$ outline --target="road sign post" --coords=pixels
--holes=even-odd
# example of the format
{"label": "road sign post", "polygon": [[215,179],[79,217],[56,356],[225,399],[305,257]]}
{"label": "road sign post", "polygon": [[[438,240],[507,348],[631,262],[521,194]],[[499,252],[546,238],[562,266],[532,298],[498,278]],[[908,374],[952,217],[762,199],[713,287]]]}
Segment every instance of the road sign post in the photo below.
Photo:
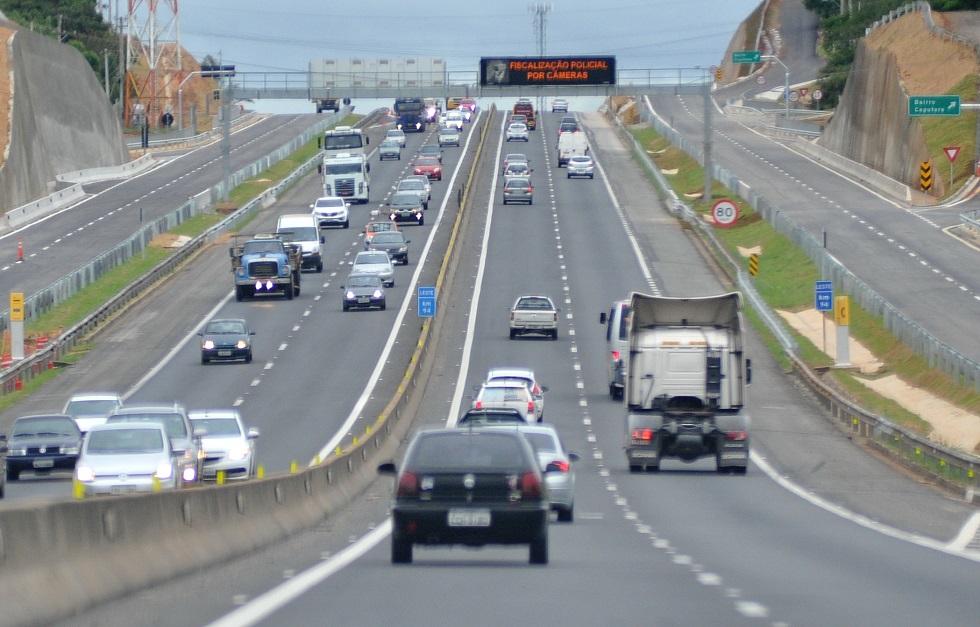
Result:
{"label": "road sign post", "polygon": [[424,318],[430,318],[435,317],[437,308],[436,301],[436,287],[418,287],[417,298],[418,302],[417,307],[418,316]]}
{"label": "road sign post", "polygon": [[733,202],[727,199],[721,199],[714,204],[712,210],[712,218],[717,226],[726,227],[732,226],[737,221],[739,213],[738,206]]}
{"label": "road sign post", "polygon": [[950,189],[952,189],[954,185],[954,174],[953,165],[960,151],[960,146],[949,146],[943,148],[944,152],[949,160],[950,164]]}
{"label": "road sign post", "polygon": [[959,116],[961,109],[961,101],[959,95],[935,95],[931,96],[909,96],[908,108],[909,117],[935,116],[946,117]]}
{"label": "road sign post", "polygon": [[[818,312],[833,311],[833,287],[831,281],[815,281],[815,307]],[[827,347],[826,336],[826,317],[822,315],[823,337],[823,350],[826,354]]]}

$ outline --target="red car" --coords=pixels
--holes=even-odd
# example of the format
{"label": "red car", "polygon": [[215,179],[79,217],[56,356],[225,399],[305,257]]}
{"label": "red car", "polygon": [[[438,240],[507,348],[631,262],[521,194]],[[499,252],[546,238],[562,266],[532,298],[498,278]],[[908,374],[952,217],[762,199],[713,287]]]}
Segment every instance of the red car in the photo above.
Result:
{"label": "red car", "polygon": [[477,108],[477,104],[474,98],[464,98],[460,101],[459,108],[463,109],[467,109],[471,112],[475,112]]}
{"label": "red car", "polygon": [[418,157],[415,162],[414,171],[414,175],[425,175],[431,180],[442,180],[442,165],[436,157]]}

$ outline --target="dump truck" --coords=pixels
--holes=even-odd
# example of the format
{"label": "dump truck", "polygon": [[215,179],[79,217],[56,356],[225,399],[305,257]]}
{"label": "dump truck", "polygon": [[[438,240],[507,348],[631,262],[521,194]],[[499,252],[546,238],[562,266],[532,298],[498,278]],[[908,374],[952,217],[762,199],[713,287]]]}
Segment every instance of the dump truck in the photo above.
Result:
{"label": "dump truck", "polygon": [[300,294],[300,284],[302,261],[302,249],[298,244],[286,243],[279,236],[272,234],[256,234],[254,235],[235,235],[229,251],[236,289],[236,300],[241,301],[248,297],[253,297],[264,294],[282,294],[289,301]]}
{"label": "dump truck", "polygon": [[676,458],[688,463],[707,457],[715,457],[717,471],[745,474],[749,459],[749,417],[745,411],[745,388],[751,381],[751,361],[744,356],[742,297],[738,292],[709,296],[685,298],[652,296],[634,292],[630,298],[630,316],[628,334],[628,358],[624,391],[626,414],[625,450],[630,472],[659,471],[662,458]]}

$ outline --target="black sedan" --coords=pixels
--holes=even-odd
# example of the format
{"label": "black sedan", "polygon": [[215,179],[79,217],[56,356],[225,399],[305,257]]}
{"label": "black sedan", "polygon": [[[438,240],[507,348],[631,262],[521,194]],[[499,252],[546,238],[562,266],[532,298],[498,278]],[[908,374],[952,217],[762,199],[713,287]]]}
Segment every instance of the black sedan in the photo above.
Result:
{"label": "black sedan", "polygon": [[548,560],[548,514],[550,505],[547,488],[534,452],[527,440],[515,431],[479,429],[430,429],[417,432],[408,447],[400,470],[392,462],[378,466],[379,474],[397,475],[391,512],[393,521],[391,563],[412,563],[414,545],[456,545],[479,546],[490,544],[529,544],[529,561],[533,564],[546,564]]}
{"label": "black sedan", "polygon": [[202,337],[201,350],[201,363],[206,364],[212,361],[227,360],[241,360],[249,364],[252,360],[252,337],[256,332],[250,331],[246,321],[242,319],[214,319],[209,322],[203,331],[198,334]]}
{"label": "black sedan", "polygon": [[418,194],[411,192],[398,192],[392,195],[388,203],[389,209],[389,218],[396,223],[415,223],[421,226],[424,224],[424,208],[423,203]]}
{"label": "black sedan", "polygon": [[15,420],[8,438],[7,467],[7,480],[16,481],[24,471],[30,471],[36,474],[47,474],[55,470],[73,471],[79,456],[82,438],[82,434],[72,416],[60,414],[22,416]]}
{"label": "black sedan", "polygon": [[400,231],[390,231],[376,234],[370,243],[366,244],[365,250],[378,250],[387,252],[393,264],[398,263],[405,265],[409,264],[407,244],[411,241],[406,239],[404,233]]}

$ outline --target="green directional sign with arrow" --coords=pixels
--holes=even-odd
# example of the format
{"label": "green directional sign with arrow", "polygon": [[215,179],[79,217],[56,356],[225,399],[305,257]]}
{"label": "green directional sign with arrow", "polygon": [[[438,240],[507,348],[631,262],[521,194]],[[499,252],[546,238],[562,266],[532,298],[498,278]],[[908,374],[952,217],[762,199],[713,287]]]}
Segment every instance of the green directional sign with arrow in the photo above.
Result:
{"label": "green directional sign with arrow", "polygon": [[735,51],[732,55],[732,62],[738,64],[753,64],[761,62],[761,51],[757,50],[752,51]]}

